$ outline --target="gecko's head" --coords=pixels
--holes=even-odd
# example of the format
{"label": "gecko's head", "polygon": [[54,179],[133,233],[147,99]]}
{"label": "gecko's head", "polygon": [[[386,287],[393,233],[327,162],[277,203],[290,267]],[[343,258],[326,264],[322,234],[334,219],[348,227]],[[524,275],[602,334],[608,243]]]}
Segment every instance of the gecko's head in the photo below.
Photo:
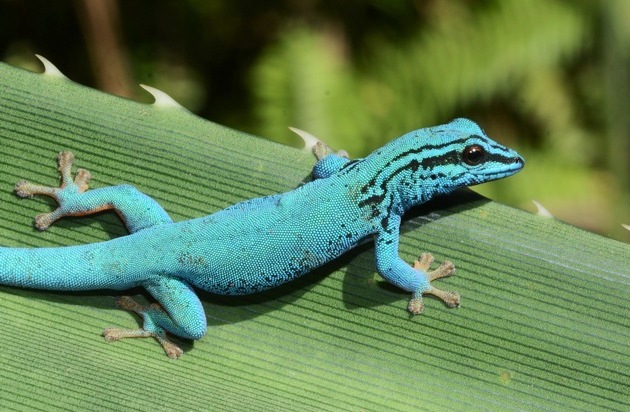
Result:
{"label": "gecko's head", "polygon": [[521,170],[524,165],[524,159],[513,150],[499,144],[491,139],[481,130],[477,124],[467,119],[456,119],[447,124],[431,128],[429,134],[431,149],[435,155],[425,157],[424,164],[431,163],[430,168],[437,172],[431,176],[440,178],[442,184],[453,189],[463,186],[470,186],[510,176]]}

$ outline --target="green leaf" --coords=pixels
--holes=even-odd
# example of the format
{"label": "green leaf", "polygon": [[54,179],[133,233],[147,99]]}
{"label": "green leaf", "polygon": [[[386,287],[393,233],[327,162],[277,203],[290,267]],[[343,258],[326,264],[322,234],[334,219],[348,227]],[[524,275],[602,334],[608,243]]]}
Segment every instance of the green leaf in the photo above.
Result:
{"label": "green leaf", "polygon": [[[371,245],[367,245],[297,281],[267,293],[245,297],[219,297],[201,293],[209,323],[207,336],[196,343],[182,342],[186,353],[178,362],[168,359],[154,340],[144,339],[107,343],[99,335],[104,326],[134,326],[139,320],[115,307],[115,292],[59,293],[2,287],[0,300],[1,344],[0,405],[1,409],[146,410],[595,410],[628,410],[630,377],[629,278],[630,246],[495,203],[466,191],[418,211],[404,224],[400,253],[410,262],[422,251],[432,251],[439,261],[450,258],[457,265],[458,276],[437,282],[445,289],[456,289],[464,296],[461,309],[448,309],[439,301],[427,298],[425,314],[411,318],[405,311],[408,295],[388,286],[375,274]],[[292,189],[307,177],[314,160],[308,153],[270,142],[199,119],[183,109],[141,104],[107,95],[63,79],[0,65],[0,245],[15,247],[42,247],[96,242],[126,233],[113,213],[61,221],[42,234],[32,228],[32,216],[50,210],[52,203],[44,199],[19,199],[12,193],[13,183],[23,178],[45,185],[57,184],[55,157],[60,150],[73,150],[78,164],[94,173],[93,188],[127,181],[158,200],[176,220],[202,216],[240,200]]]}

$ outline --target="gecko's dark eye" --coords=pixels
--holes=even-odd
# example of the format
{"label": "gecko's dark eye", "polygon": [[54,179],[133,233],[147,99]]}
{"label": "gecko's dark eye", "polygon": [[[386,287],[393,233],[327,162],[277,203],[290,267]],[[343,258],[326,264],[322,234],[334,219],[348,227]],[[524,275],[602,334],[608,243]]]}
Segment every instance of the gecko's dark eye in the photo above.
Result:
{"label": "gecko's dark eye", "polygon": [[484,148],[478,145],[470,145],[465,148],[462,153],[462,158],[465,163],[471,166],[479,165],[483,160],[485,156],[485,152]]}

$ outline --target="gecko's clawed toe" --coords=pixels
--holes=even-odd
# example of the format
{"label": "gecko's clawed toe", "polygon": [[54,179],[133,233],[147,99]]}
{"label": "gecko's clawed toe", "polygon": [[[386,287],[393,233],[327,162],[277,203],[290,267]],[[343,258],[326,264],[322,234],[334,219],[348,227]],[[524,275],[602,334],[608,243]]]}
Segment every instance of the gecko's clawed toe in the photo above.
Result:
{"label": "gecko's clawed toe", "polygon": [[456,274],[455,273],[455,267],[453,263],[449,261],[445,261],[438,266],[438,268],[432,271],[429,271],[431,265],[434,261],[434,257],[429,253],[423,253],[417,260],[413,262],[413,266],[415,270],[420,270],[426,273],[429,281],[431,281]]}
{"label": "gecko's clawed toe", "polygon": [[20,180],[15,184],[14,189],[15,192],[17,196],[22,197],[24,198],[33,196],[34,193],[30,190],[31,183],[26,180]]}
{"label": "gecko's clawed toe", "polygon": [[75,161],[75,157],[73,153],[68,151],[64,151],[59,153],[57,158],[58,164],[58,170],[63,178],[69,178],[71,173],[71,169]]}
{"label": "gecko's clawed toe", "polygon": [[183,354],[183,350],[173,342],[166,338],[165,334],[155,334],[154,336],[156,340],[160,343],[168,357],[172,359],[177,359]]}
{"label": "gecko's clawed toe", "polygon": [[443,301],[447,306],[452,307],[459,307],[461,303],[461,297],[458,292],[450,291],[443,291],[432,286],[429,290],[424,292],[426,294],[431,294],[437,297]]}
{"label": "gecko's clawed toe", "polygon": [[35,227],[39,230],[42,231],[46,230],[56,219],[54,217],[53,213],[42,213],[44,214],[39,214],[35,217],[34,222]]}
{"label": "gecko's clawed toe", "polygon": [[451,276],[455,274],[455,267],[453,263],[449,261],[445,261],[439,265],[437,269],[434,270],[427,273],[427,275],[430,281],[436,280],[444,277]]}
{"label": "gecko's clawed toe", "polygon": [[24,198],[31,197],[35,195],[44,195],[52,197],[55,197],[55,193],[57,189],[50,187],[37,185],[30,182],[26,180],[20,180],[14,185],[14,190],[17,196]]}
{"label": "gecko's clawed toe", "polygon": [[422,253],[419,258],[415,261],[413,263],[414,270],[415,269],[421,270],[426,272],[431,267],[429,266],[433,263],[434,259],[433,255],[430,253]]}
{"label": "gecko's clawed toe", "polygon": [[92,177],[90,172],[85,169],[78,169],[74,179],[74,183],[77,187],[78,192],[80,193],[84,192],[89,189],[89,183]]}
{"label": "gecko's clawed toe", "polygon": [[413,315],[417,315],[421,314],[424,310],[424,304],[422,296],[421,295],[419,296],[413,296],[410,300],[408,304],[407,310]]}

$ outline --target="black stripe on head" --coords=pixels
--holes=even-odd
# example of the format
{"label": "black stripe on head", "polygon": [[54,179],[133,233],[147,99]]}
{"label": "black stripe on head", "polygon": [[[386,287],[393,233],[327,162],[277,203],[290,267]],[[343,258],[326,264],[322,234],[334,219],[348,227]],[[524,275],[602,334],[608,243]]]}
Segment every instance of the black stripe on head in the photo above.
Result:
{"label": "black stripe on head", "polygon": [[518,163],[522,163],[522,159],[520,157],[508,156],[496,153],[490,153],[485,160],[486,162],[489,161],[495,162],[508,165]]}

